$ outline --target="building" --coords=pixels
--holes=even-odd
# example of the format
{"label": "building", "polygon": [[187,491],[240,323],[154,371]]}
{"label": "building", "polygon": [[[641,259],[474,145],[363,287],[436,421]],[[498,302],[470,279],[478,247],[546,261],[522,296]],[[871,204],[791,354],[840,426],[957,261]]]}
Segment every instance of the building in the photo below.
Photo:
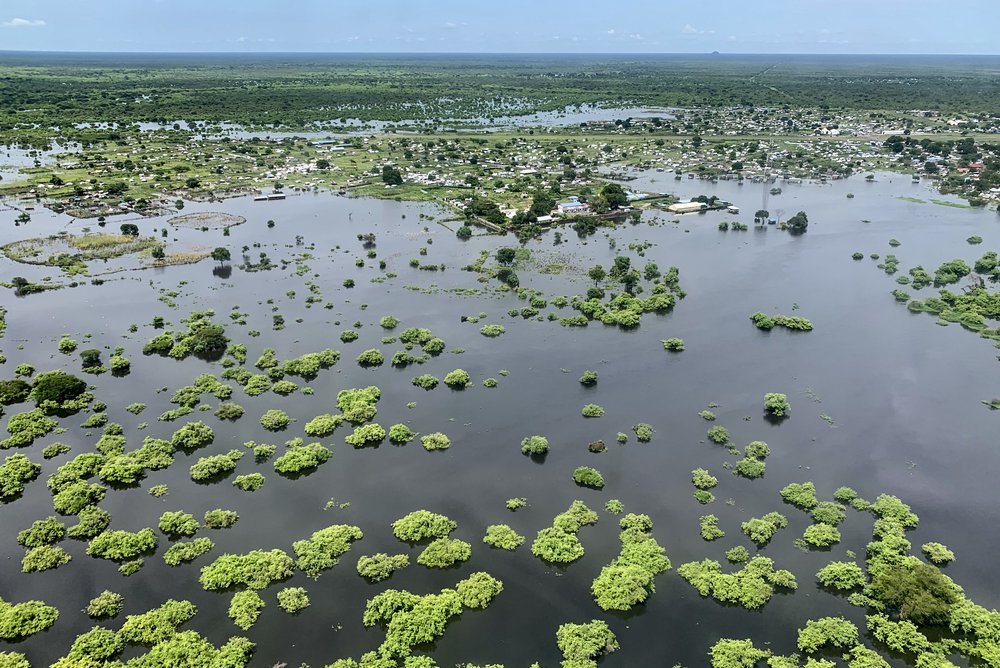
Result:
{"label": "building", "polygon": [[668,206],[668,210],[673,213],[677,213],[679,214],[704,211],[708,209],[708,204],[701,202],[680,202]]}
{"label": "building", "polygon": [[562,215],[574,215],[588,213],[590,210],[588,204],[580,202],[575,196],[564,202],[557,203],[557,212]]}

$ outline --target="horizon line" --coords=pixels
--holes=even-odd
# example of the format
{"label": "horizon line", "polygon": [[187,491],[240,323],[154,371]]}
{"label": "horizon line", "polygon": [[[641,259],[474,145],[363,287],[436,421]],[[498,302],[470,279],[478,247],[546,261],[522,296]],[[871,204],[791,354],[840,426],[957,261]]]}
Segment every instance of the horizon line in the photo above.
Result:
{"label": "horizon line", "polygon": [[356,56],[577,56],[811,56],[843,56],[866,57],[877,56],[910,57],[1000,57],[1000,53],[950,52],[805,52],[780,51],[770,52],[690,51],[669,52],[665,51],[538,51],[360,51],[255,51],[233,50],[183,51],[162,50],[142,51],[71,50],[10,49],[0,49],[0,57],[7,55],[47,55],[51,54],[66,55],[206,55],[289,56],[328,56],[333,55]]}

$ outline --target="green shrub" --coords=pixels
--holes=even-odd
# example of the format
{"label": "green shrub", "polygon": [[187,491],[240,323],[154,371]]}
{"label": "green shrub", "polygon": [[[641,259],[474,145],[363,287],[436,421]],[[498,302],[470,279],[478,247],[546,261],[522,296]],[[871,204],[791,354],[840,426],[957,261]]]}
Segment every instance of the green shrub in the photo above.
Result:
{"label": "green shrub", "polygon": [[938,565],[949,563],[955,559],[955,554],[943,544],[936,542],[929,542],[921,545],[921,550],[932,563]]}
{"label": "green shrub", "polygon": [[549,448],[548,443],[548,439],[542,436],[535,435],[524,438],[521,443],[521,453],[528,455],[543,455],[547,453]]}
{"label": "green shrub", "polygon": [[160,517],[158,526],[161,532],[172,538],[193,536],[199,529],[200,525],[193,515],[182,511],[164,512]]}
{"label": "green shrub", "polygon": [[751,559],[740,570],[733,573],[723,573],[719,562],[708,560],[685,563],[677,569],[678,574],[690,583],[703,596],[710,597],[724,604],[735,604],[748,609],[757,609],[766,604],[773,595],[775,586],[795,590],[797,584],[793,575],[789,571],[773,569],[773,560],[765,557],[758,556]]}
{"label": "green shrub", "polygon": [[374,418],[377,412],[376,404],[380,398],[381,394],[380,388],[373,386],[361,389],[350,389],[340,391],[337,396],[338,409],[342,411],[344,419],[356,424],[366,422]]}
{"label": "green shrub", "polygon": [[324,437],[329,435],[334,432],[337,427],[344,420],[343,416],[327,414],[323,414],[316,417],[304,426],[304,430],[307,435],[315,437]]}
{"label": "green shrub", "polygon": [[213,529],[222,529],[231,527],[238,521],[239,517],[235,511],[219,509],[206,511],[204,518],[204,523],[206,527]]}
{"label": "green shrub", "polygon": [[345,437],[345,442],[359,448],[380,443],[386,436],[386,430],[375,422],[356,427],[353,433]]}
{"label": "green shrub", "polygon": [[210,444],[214,441],[214,433],[211,427],[199,421],[186,424],[176,431],[174,433],[171,438],[171,445],[175,448],[187,451],[191,451]]}
{"label": "green shrub", "polygon": [[36,479],[41,471],[41,467],[30,460],[22,454],[15,454],[6,458],[4,464],[0,466],[0,499],[6,500],[15,497],[23,492],[26,484]]}
{"label": "green shrub", "polygon": [[483,542],[492,547],[507,550],[514,550],[521,545],[525,541],[525,537],[520,535],[507,525],[503,524],[491,525],[487,527]]}
{"label": "green shrub", "polygon": [[506,332],[504,325],[494,324],[484,325],[480,330],[480,333],[484,336],[492,338],[497,337]]}
{"label": "green shrub", "polygon": [[457,528],[457,523],[442,515],[436,514],[426,510],[419,510],[410,513],[392,523],[393,532],[397,539],[406,542],[419,542],[431,538],[444,538]]}
{"label": "green shrub", "polygon": [[241,555],[223,554],[210,564],[202,568],[199,581],[205,590],[212,591],[224,590],[241,585],[254,590],[264,589],[272,584],[292,577],[294,561],[281,549],[266,551],[255,550]]}
{"label": "green shrub", "polygon": [[416,437],[416,433],[411,430],[407,425],[400,423],[391,426],[388,433],[390,442],[397,445],[402,445],[411,441]]}
{"label": "green shrub", "polygon": [[324,463],[332,456],[332,452],[327,448],[319,443],[312,443],[292,448],[275,460],[273,466],[276,472],[285,475],[295,475],[307,470],[313,469]]}
{"label": "green shrub", "polygon": [[582,466],[575,469],[573,475],[573,480],[579,485],[596,489],[603,489],[605,482],[600,472],[591,467]]}
{"label": "green shrub", "polygon": [[108,590],[104,590],[96,597],[90,600],[84,612],[90,617],[96,619],[108,619],[116,617],[121,611],[124,605],[124,597],[117,593]]}
{"label": "green shrub", "polygon": [[145,528],[137,532],[130,532],[122,530],[108,530],[94,537],[88,545],[86,552],[90,557],[119,561],[129,560],[154,551],[157,546],[157,540],[152,528]]}
{"label": "green shrub", "polygon": [[416,560],[418,564],[431,568],[446,568],[468,560],[471,555],[471,545],[464,541],[448,538],[439,538],[429,543]]}
{"label": "green shrub", "polygon": [[816,507],[818,503],[814,482],[806,482],[804,483],[791,483],[783,488],[780,492],[783,499],[788,503],[804,510],[810,510]]}
{"label": "green shrub", "polygon": [[586,624],[563,624],[558,627],[556,634],[557,645],[565,660],[563,664],[564,668],[589,668],[596,665],[598,657],[612,653],[619,648],[615,635],[604,621],[594,620]]}
{"label": "green shrub", "polygon": [[644,423],[638,423],[633,426],[633,431],[636,435],[637,441],[642,442],[649,442],[655,432],[651,425]]}
{"label": "green shrub", "polygon": [[357,362],[362,366],[381,366],[384,362],[384,355],[377,349],[372,348],[364,351],[357,356]]}
{"label": "green shrub", "polygon": [[190,469],[191,478],[196,482],[203,482],[211,480],[215,478],[224,476],[236,469],[239,460],[245,452],[234,449],[225,454],[214,455],[200,458]]}
{"label": "green shrub", "polygon": [[164,554],[163,558],[166,564],[170,566],[178,566],[184,563],[188,563],[200,556],[210,551],[214,548],[214,543],[210,538],[203,537],[188,541],[178,542],[171,545]]}
{"label": "green shrub", "polygon": [[709,440],[717,444],[723,445],[729,442],[729,433],[727,429],[719,424],[710,428],[707,433]]}
{"label": "green shrub", "polygon": [[426,390],[432,390],[438,385],[439,381],[437,378],[429,374],[423,374],[412,379],[412,384]]}
{"label": "green shrub", "polygon": [[515,511],[527,505],[527,499],[518,497],[509,499],[505,502],[505,506],[508,510]]}
{"label": "green shrub", "polygon": [[397,570],[407,567],[410,563],[409,556],[405,554],[391,555],[384,553],[378,553],[370,556],[363,556],[359,558],[356,568],[359,575],[371,582],[380,582],[388,578]]}
{"label": "green shrub", "polygon": [[661,342],[665,350],[675,352],[679,352],[685,350],[685,345],[683,339],[677,338],[669,338],[661,341]]}
{"label": "green shrub", "polygon": [[763,545],[770,541],[774,534],[780,529],[786,527],[788,523],[786,518],[782,515],[776,512],[772,512],[765,515],[761,518],[754,518],[742,523],[741,527],[744,534],[748,536],[752,541],[759,545]]}
{"label": "green shrub", "polygon": [[810,545],[823,548],[828,547],[839,542],[841,538],[839,530],[835,527],[827,524],[814,524],[806,528],[803,536],[803,540]]}
{"label": "green shrub", "polygon": [[310,539],[293,542],[293,550],[298,558],[296,564],[308,577],[317,578],[322,572],[336,565],[339,557],[350,549],[352,542],[363,539],[363,532],[358,527],[350,525],[334,525],[313,533]]}
{"label": "green shrub", "polygon": [[18,544],[30,548],[46,545],[50,545],[60,541],[66,536],[66,526],[55,516],[50,516],[42,520],[37,520],[28,528],[18,533],[17,540]]}
{"label": "green shrub", "polygon": [[310,605],[310,601],[307,593],[305,589],[300,587],[290,587],[280,590],[277,595],[277,598],[280,608],[288,614],[295,614],[302,611]]}
{"label": "green shrub", "polygon": [[790,409],[790,405],[785,394],[777,393],[766,393],[764,399],[764,409],[767,414],[776,417],[784,417]]}
{"label": "green shrub", "polygon": [[450,440],[445,434],[438,432],[437,432],[421,436],[421,442],[426,451],[442,450],[450,448]]}
{"label": "green shrub", "polygon": [[596,418],[604,416],[604,409],[600,406],[592,403],[586,405],[582,408],[581,412],[584,417],[592,418]]}
{"label": "green shrub", "polygon": [[0,639],[7,641],[15,641],[48,629],[55,623],[59,616],[59,612],[55,607],[49,606],[40,601],[34,600],[24,602],[17,604],[12,604],[0,599]]}
{"label": "green shrub", "polygon": [[257,592],[251,590],[249,591],[241,591],[234,594],[229,607],[228,615],[238,627],[244,630],[249,630],[257,620],[265,604]]}
{"label": "green shrub", "polygon": [[858,637],[858,629],[852,622],[840,617],[825,617],[817,620],[807,620],[805,629],[799,629],[797,644],[799,650],[812,654],[827,645],[844,649],[857,645]]}
{"label": "green shrub", "polygon": [[821,569],[817,574],[818,581],[825,587],[845,591],[861,587],[865,584],[865,575],[861,568],[854,562],[840,562],[834,561]]}
{"label": "green shrub", "polygon": [[265,483],[265,478],[261,473],[254,473],[237,476],[233,481],[233,485],[244,492],[253,492],[258,490]]}
{"label": "green shrub", "polygon": [[714,488],[718,483],[718,479],[710,474],[707,470],[699,468],[692,471],[692,482],[697,489],[705,490]]}
{"label": "green shrub", "polygon": [[284,411],[276,409],[270,409],[264,413],[260,419],[260,424],[266,429],[273,431],[279,431],[283,430],[287,427],[291,420],[289,416]]}
{"label": "green shrub", "polygon": [[716,540],[725,536],[725,532],[718,528],[718,516],[711,514],[700,517],[700,530],[701,536],[704,540],[709,541]]}
{"label": "green shrub", "polygon": [[590,370],[586,370],[581,376],[579,380],[580,383],[586,386],[591,386],[596,384],[598,380],[598,373],[594,371]]}
{"label": "green shrub", "polygon": [[73,558],[62,547],[53,545],[41,545],[29,549],[26,553],[22,560],[22,573],[28,573],[39,572],[54,569],[69,562]]}
{"label": "green shrub", "polygon": [[465,371],[461,369],[456,369],[444,376],[444,383],[453,389],[461,389],[471,385],[471,379],[469,374]]}

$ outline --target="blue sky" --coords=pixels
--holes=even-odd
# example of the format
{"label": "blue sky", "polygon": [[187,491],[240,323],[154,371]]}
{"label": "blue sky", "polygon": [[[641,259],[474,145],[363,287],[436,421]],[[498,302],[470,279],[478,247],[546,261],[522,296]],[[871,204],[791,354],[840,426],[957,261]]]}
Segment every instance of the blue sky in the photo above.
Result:
{"label": "blue sky", "polygon": [[294,0],[287,2],[256,0],[0,0],[0,50],[127,51],[499,52],[703,53],[713,51],[743,53],[1000,53],[1000,0],[637,0],[598,2],[583,0],[506,0],[497,3],[478,0]]}

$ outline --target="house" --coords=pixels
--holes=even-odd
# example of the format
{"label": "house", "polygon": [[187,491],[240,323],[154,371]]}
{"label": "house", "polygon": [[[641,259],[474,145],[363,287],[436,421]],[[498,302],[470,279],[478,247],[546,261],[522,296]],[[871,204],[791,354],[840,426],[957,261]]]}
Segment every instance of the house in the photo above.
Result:
{"label": "house", "polygon": [[683,202],[672,204],[668,206],[668,211],[679,214],[704,211],[702,210],[707,210],[708,206],[706,203],[694,201],[696,202]]}
{"label": "house", "polygon": [[557,203],[557,213],[564,215],[571,215],[588,213],[590,209],[588,204],[580,202],[577,197],[571,197],[568,201]]}

